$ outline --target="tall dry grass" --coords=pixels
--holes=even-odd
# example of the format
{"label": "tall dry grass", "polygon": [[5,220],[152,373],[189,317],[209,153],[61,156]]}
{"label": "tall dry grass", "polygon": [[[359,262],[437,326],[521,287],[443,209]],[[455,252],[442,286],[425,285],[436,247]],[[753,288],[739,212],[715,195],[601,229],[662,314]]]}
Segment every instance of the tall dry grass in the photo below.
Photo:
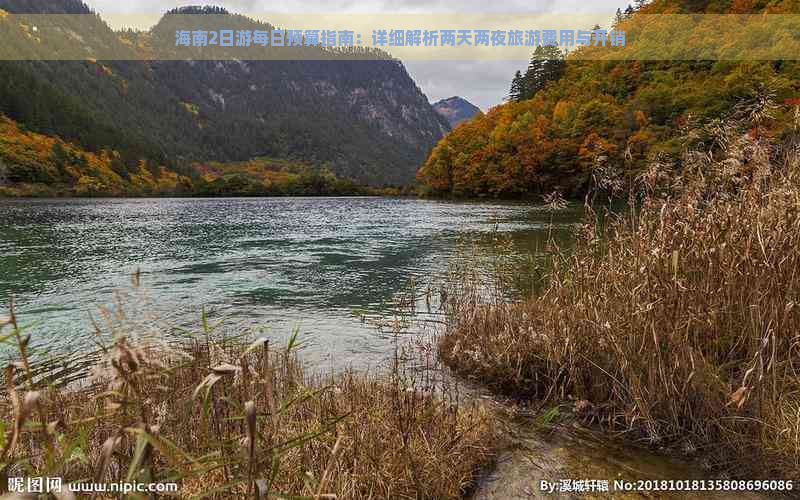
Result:
{"label": "tall dry grass", "polygon": [[18,323],[12,307],[11,316],[0,320],[0,339],[17,347],[19,359],[6,368],[0,435],[0,488],[6,488],[6,477],[28,476],[61,477],[67,482],[178,482],[180,498],[430,498],[460,498],[471,486],[477,473],[490,462],[495,441],[490,416],[484,407],[459,401],[452,392],[416,373],[406,372],[399,360],[387,376],[348,372],[335,376],[309,375],[297,358],[298,336],[293,334],[287,346],[277,348],[264,339],[245,344],[244,339],[218,336],[204,314],[200,331],[176,343],[150,342],[119,328],[124,311],[108,313],[110,336],[91,381],[60,388],[50,380],[46,386],[34,375],[36,371],[28,346],[30,337]]}
{"label": "tall dry grass", "polygon": [[540,399],[581,401],[577,409],[611,427],[662,445],[680,445],[687,451],[699,450],[719,468],[735,475],[777,473],[786,478],[800,478],[800,210],[800,113],[793,131],[781,137],[768,136],[771,104],[767,95],[735,110],[727,119],[685,132],[684,153],[677,163],[660,158],[632,186],[630,208],[624,215],[599,217],[587,203],[589,222],[580,229],[576,248],[553,256],[547,289],[535,297],[515,303],[488,299],[478,274],[463,273],[449,295],[451,321],[438,344],[441,357],[453,368],[507,393]]}

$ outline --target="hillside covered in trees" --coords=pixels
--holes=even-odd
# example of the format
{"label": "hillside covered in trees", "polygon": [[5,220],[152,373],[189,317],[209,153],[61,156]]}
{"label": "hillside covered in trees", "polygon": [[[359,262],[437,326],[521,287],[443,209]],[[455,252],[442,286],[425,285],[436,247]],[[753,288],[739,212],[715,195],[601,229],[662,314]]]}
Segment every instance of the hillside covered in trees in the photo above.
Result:
{"label": "hillside covered in trees", "polygon": [[[679,170],[680,136],[689,128],[711,130],[730,113],[752,102],[767,98],[776,105],[760,129],[741,132],[753,134],[771,134],[779,144],[787,130],[794,125],[800,103],[800,64],[797,60],[757,61],[703,60],[681,61],[579,60],[583,47],[566,57],[555,47],[539,47],[534,53],[528,70],[513,77],[507,102],[460,125],[438,143],[418,173],[418,180],[433,194],[469,197],[534,197],[558,191],[567,196],[581,196],[592,181],[601,180],[611,186],[623,186],[655,159]],[[800,13],[800,4],[795,0],[744,0],[692,1],[659,0],[618,13],[614,28],[624,30],[642,14],[669,13]]]}
{"label": "hillside covered in trees", "polygon": [[0,196],[53,196],[68,195],[85,196],[108,195],[140,195],[189,194],[192,189],[192,180],[158,164],[144,159],[133,165],[128,164],[113,150],[89,151],[59,138],[31,131],[8,118],[0,115]]}
{"label": "hillside covered in trees", "polygon": [[[159,166],[147,169],[157,180],[163,171],[186,180],[191,187],[201,176],[192,165],[211,162],[228,163],[266,157],[327,169],[335,176],[375,186],[408,184],[425,155],[450,127],[436,112],[399,62],[380,51],[369,49],[335,49],[318,46],[301,47],[303,60],[279,61],[232,60],[149,60],[150,48],[166,40],[174,45],[176,24],[187,17],[172,14],[206,14],[213,28],[270,30],[273,26],[219,9],[182,8],[173,10],[148,32],[113,32],[98,15],[82,17],[80,34],[74,25],[40,27],[36,30],[8,13],[49,13],[94,14],[80,0],[0,0],[0,36],[16,55],[34,52],[46,45],[86,55],[84,60],[68,61],[0,60],[0,114],[6,127],[13,123],[50,141],[69,143],[93,157],[113,158],[135,177],[142,164]],[[18,162],[10,151],[19,148],[7,142],[0,155],[7,184],[10,178],[19,190],[35,189],[28,184],[64,186],[74,194],[84,192],[68,177],[50,177],[54,171],[47,156],[25,163]],[[91,56],[110,47],[133,60],[103,61]],[[118,194],[128,181],[124,178],[118,182],[105,177],[106,194]],[[71,23],[68,17],[60,16],[40,22]],[[79,165],[73,167],[90,177],[94,173]]]}
{"label": "hillside covered in trees", "polygon": [[189,195],[212,196],[292,196],[400,194],[397,190],[372,188],[338,177],[327,164],[316,165],[298,161],[264,158],[257,158],[242,162],[195,162],[185,169],[189,174],[179,174],[157,163],[143,159],[133,166],[126,163],[116,151],[105,149],[95,153],[55,137],[34,132],[6,117],[0,115],[0,197],[39,196],[138,196]]}

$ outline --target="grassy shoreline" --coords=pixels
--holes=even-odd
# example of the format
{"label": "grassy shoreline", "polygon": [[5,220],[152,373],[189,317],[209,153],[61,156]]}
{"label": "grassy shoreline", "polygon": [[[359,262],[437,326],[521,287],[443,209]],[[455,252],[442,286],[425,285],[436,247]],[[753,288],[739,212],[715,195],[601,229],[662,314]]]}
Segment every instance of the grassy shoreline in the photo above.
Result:
{"label": "grassy shoreline", "polygon": [[0,399],[0,471],[4,477],[62,477],[65,482],[177,482],[179,498],[264,498],[285,495],[294,498],[460,498],[473,487],[480,472],[492,462],[497,440],[489,408],[478,403],[461,401],[453,391],[438,387],[424,375],[407,371],[398,358],[388,376],[351,372],[334,375],[313,375],[304,370],[296,352],[300,343],[295,333],[285,347],[276,348],[263,338],[246,345],[244,338],[218,337],[204,316],[200,330],[175,345],[119,328],[124,310],[111,311],[102,337],[112,339],[103,346],[104,355],[83,383],[64,388],[39,383],[33,373],[28,334],[19,327],[12,308],[12,316],[0,319],[3,342],[17,346],[20,358],[6,369],[6,387]]}
{"label": "grassy shoreline", "polygon": [[[575,250],[554,253],[546,287],[534,297],[516,302],[488,299],[477,274],[458,284],[450,293],[452,320],[438,344],[440,358],[457,372],[480,381],[499,392],[546,401],[575,400],[576,410],[588,419],[655,445],[678,447],[687,453],[713,457],[717,471],[739,477],[800,478],[800,273],[800,116],[793,133],[776,146],[775,138],[758,136],[758,119],[718,124],[691,134],[680,162],[682,175],[674,176],[674,166],[658,162],[639,177],[636,191],[631,193],[631,212],[621,216],[596,217],[587,203],[588,223],[579,228]],[[700,144],[713,144],[710,150],[700,149]]]}

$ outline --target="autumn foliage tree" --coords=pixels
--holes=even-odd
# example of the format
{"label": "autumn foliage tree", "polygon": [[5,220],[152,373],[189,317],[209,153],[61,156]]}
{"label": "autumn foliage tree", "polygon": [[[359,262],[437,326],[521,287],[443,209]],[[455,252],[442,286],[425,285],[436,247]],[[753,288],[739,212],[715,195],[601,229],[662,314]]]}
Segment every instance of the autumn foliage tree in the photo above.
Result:
{"label": "autumn foliage tree", "polygon": [[[559,49],[538,47],[525,75],[516,74],[512,82],[509,101],[460,125],[440,141],[418,172],[417,178],[431,193],[470,197],[533,197],[559,190],[565,195],[577,197],[584,193],[601,172],[611,172],[623,182],[641,173],[653,158],[663,156],[678,158],[682,147],[678,138],[684,126],[712,126],[717,120],[767,91],[780,105],[773,110],[762,131],[780,141],[794,122],[797,105],[792,103],[800,97],[800,62],[792,60],[773,61],[691,60],[684,61],[584,60],[570,56],[566,61],[554,59]],[[696,12],[695,7],[668,0],[658,0],[651,3],[637,3],[637,12]],[[751,1],[747,11],[766,9],[779,12],[795,12],[799,10],[796,0],[785,0],[758,4]],[[719,0],[719,5],[705,4],[711,13],[742,10],[742,0],[731,2]],[[615,21],[622,30],[639,15],[628,10]],[[680,161],[672,164],[680,169]]]}

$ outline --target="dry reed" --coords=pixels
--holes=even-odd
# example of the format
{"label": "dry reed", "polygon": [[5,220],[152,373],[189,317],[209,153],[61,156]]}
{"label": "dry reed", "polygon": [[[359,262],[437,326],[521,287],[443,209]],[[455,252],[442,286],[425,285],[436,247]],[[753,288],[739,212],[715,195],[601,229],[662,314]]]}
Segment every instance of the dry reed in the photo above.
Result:
{"label": "dry reed", "polygon": [[296,332],[286,347],[276,348],[263,338],[247,345],[241,338],[220,338],[203,315],[201,331],[169,346],[131,337],[109,322],[114,332],[91,382],[64,388],[42,384],[33,377],[27,336],[19,326],[12,307],[10,318],[2,319],[1,338],[17,347],[20,359],[6,369],[6,393],[0,403],[3,424],[0,430],[0,488],[6,488],[6,477],[25,476],[63,477],[65,483],[96,482],[179,482],[178,497],[245,498],[372,498],[460,498],[471,486],[477,473],[490,461],[495,440],[490,415],[485,407],[459,401],[414,375],[407,374],[399,362],[387,376],[348,372],[335,376],[308,375],[295,354],[299,342]]}
{"label": "dry reed", "polygon": [[483,278],[476,273],[463,272],[448,294],[451,321],[439,342],[439,354],[452,368],[506,393],[545,400],[577,400],[579,409],[612,428],[660,445],[676,445],[688,452],[700,450],[710,466],[735,476],[780,474],[784,478],[800,479],[800,189],[800,111],[793,130],[781,137],[769,137],[769,99],[762,99],[734,111],[729,118],[685,132],[684,154],[672,165],[660,156],[650,170],[638,177],[631,191],[630,209],[623,215],[598,217],[587,202],[588,222],[579,230],[577,248],[554,254],[547,288],[539,295],[516,302],[502,301],[503,292],[487,297]]}

